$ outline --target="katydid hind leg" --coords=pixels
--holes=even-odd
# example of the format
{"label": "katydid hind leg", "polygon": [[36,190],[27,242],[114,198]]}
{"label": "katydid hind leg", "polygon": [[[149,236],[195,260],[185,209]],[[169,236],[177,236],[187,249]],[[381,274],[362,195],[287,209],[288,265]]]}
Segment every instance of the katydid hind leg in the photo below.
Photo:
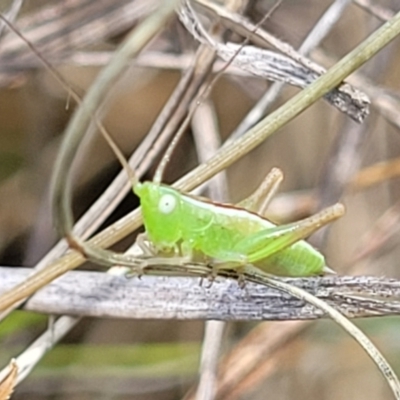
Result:
{"label": "katydid hind leg", "polygon": [[327,208],[312,216],[303,220],[293,223],[266,229],[249,236],[244,239],[236,245],[234,250],[238,251],[247,256],[248,262],[253,263],[265,259],[282,251],[297,242],[304,239],[323,226],[335,220],[344,214],[344,206],[338,203],[331,207]]}
{"label": "katydid hind leg", "polygon": [[273,168],[267,175],[259,186],[249,197],[238,203],[238,206],[246,209],[253,212],[256,212],[261,215],[265,214],[267,208],[278,189],[280,184],[283,179],[283,175],[282,171],[278,168]]}

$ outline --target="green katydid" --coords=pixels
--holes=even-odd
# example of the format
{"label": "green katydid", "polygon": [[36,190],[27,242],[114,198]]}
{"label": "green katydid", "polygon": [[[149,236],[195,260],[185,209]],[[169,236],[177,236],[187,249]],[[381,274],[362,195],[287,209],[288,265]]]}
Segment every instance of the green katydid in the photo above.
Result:
{"label": "green katydid", "polygon": [[[307,236],[322,226],[341,216],[344,210],[342,204],[337,204],[311,217],[298,222],[280,226],[276,226],[261,215],[253,212],[256,207],[257,200],[260,196],[257,192],[243,203],[246,207],[214,203],[209,200],[182,193],[171,187],[156,182],[135,183],[134,191],[140,198],[145,229],[152,246],[158,250],[173,249],[186,257],[199,252],[203,255],[231,268],[251,264],[269,273],[286,276],[306,276],[322,274],[327,269],[324,256],[303,240]],[[270,194],[275,191],[282,176],[281,171],[275,168],[269,174],[260,190]]]}

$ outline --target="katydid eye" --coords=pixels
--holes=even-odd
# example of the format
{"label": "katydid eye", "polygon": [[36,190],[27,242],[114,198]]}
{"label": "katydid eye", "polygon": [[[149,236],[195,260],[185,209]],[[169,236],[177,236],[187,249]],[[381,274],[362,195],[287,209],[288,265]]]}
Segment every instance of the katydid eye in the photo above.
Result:
{"label": "katydid eye", "polygon": [[160,212],[164,214],[170,214],[175,209],[177,202],[176,197],[170,194],[164,194],[160,199],[158,206]]}

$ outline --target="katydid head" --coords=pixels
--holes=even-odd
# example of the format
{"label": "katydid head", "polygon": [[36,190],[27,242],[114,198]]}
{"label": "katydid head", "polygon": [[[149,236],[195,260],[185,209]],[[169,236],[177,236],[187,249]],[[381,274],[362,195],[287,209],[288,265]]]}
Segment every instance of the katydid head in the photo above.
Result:
{"label": "katydid head", "polygon": [[180,193],[173,188],[152,182],[146,182],[142,183],[137,183],[134,187],[134,192],[140,199],[145,228],[150,240],[157,246],[164,247],[172,247],[181,237],[181,215],[180,211],[181,205],[181,200]]}

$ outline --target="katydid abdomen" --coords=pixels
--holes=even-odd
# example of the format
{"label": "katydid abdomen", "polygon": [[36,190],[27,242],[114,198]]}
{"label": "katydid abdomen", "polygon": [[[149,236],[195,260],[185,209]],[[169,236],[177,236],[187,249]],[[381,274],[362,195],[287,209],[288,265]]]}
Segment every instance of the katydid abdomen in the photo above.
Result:
{"label": "katydid abdomen", "polygon": [[283,250],[279,253],[263,259],[254,263],[255,266],[271,274],[282,276],[296,276],[300,277],[305,276],[319,275],[323,274],[326,267],[325,257],[318,251],[305,241],[301,240]]}
{"label": "katydid abdomen", "polygon": [[269,273],[285,276],[306,276],[322,274],[325,266],[324,256],[302,239],[343,212],[343,206],[337,205],[315,216],[293,224],[277,226],[259,215],[242,208],[230,205],[214,203],[207,200],[183,194],[170,187],[150,182],[136,184],[134,191],[140,197],[144,222],[147,234],[154,247],[161,250],[179,247],[185,256],[193,252],[200,252],[219,263],[227,263],[237,267],[251,264]]}

